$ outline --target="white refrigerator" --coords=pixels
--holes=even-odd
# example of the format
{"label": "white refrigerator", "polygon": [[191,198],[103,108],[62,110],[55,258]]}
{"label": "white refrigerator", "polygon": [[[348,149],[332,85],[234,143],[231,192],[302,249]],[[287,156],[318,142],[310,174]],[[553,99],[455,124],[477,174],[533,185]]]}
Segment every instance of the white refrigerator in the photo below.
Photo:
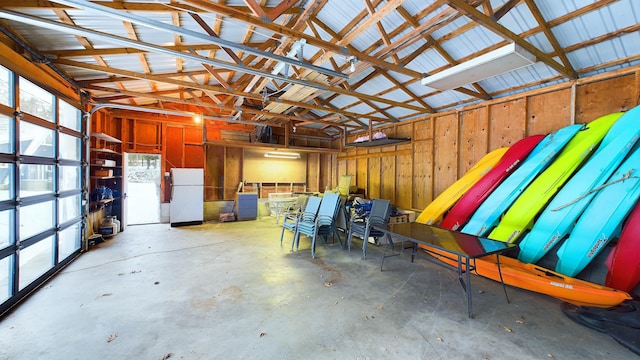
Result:
{"label": "white refrigerator", "polygon": [[204,170],[196,168],[173,168],[171,171],[171,176],[170,225],[175,226],[202,224],[203,220],[204,178]]}

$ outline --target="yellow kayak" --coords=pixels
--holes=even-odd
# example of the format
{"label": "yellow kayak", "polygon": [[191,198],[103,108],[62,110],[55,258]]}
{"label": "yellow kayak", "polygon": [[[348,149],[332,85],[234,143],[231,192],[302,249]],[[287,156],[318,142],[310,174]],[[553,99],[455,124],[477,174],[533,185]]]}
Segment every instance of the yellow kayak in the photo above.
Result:
{"label": "yellow kayak", "polygon": [[415,221],[429,225],[434,224],[442,220],[444,213],[450,209],[470,188],[498,163],[508,148],[504,147],[492,151],[486,155],[479,161],[464,175],[434,199],[422,212]]}

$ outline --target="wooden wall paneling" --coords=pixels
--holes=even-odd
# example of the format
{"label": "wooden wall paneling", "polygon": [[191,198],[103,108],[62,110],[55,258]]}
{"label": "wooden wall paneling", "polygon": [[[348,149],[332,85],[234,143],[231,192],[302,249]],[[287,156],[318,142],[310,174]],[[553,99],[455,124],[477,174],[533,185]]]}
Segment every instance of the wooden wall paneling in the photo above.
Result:
{"label": "wooden wall paneling", "polygon": [[224,200],[235,200],[237,189],[239,184],[242,180],[242,166],[243,148],[227,147],[225,149],[224,176]]}
{"label": "wooden wall paneling", "polygon": [[331,171],[338,166],[331,166],[337,163],[336,158],[332,154],[328,154],[322,153],[320,156],[320,186],[319,191],[323,193],[325,189],[333,189],[332,182],[333,174],[336,171]]}
{"label": "wooden wall paneling", "polygon": [[177,167],[184,167],[183,158],[184,153],[183,152],[183,129],[180,127],[171,126],[167,126],[166,129],[166,160],[170,167],[170,168]]}
{"label": "wooden wall paneling", "polygon": [[410,123],[399,125],[396,126],[396,135],[394,136],[398,137],[413,138],[413,133],[414,123],[410,122]]}
{"label": "wooden wall paneling", "polygon": [[185,126],[184,127],[184,137],[185,143],[190,144],[202,144],[203,142],[203,127],[201,126],[187,125]]}
{"label": "wooden wall paneling", "polygon": [[[172,166],[168,159],[167,144],[168,142],[167,137],[168,131],[168,127],[166,123],[162,123],[161,126],[161,173],[164,174],[169,172]],[[162,197],[161,202],[168,203],[170,198],[170,187],[168,183],[163,176],[163,180],[161,182]]]}
{"label": "wooden wall paneling", "polygon": [[423,209],[433,200],[433,139],[417,141],[413,142],[414,155],[413,153],[412,203],[411,208],[416,209]]}
{"label": "wooden wall paneling", "polygon": [[414,122],[414,127],[412,139],[416,140],[428,140],[433,139],[433,116],[431,118]]}
{"label": "wooden wall paneling", "polygon": [[204,145],[184,144],[184,167],[191,168],[203,168],[205,163],[204,149]]}
{"label": "wooden wall paneling", "polygon": [[[360,189],[364,189],[366,197],[369,197],[368,192],[368,158],[357,158],[356,161],[356,181],[355,185]],[[364,155],[368,154],[368,150],[365,148],[358,148],[356,154],[359,155]]]}
{"label": "wooden wall paneling", "polygon": [[128,118],[123,119],[122,144],[122,148],[124,152],[135,152],[135,148],[134,125],[134,119]]}
{"label": "wooden wall paneling", "polygon": [[635,104],[636,106],[640,105],[640,70],[634,72],[635,82],[635,100],[636,98]]}
{"label": "wooden wall paneling", "polygon": [[160,124],[147,121],[132,120],[133,125],[132,130],[133,128],[132,150],[136,152],[147,153],[156,153],[159,149],[159,144],[157,143],[159,139]]}
{"label": "wooden wall paneling", "polygon": [[[395,203],[397,207],[404,209],[412,209],[413,187],[413,183],[414,179],[413,174],[413,152],[412,154],[396,156],[396,175],[395,198]],[[403,144],[398,146],[398,149],[412,149],[412,144],[408,144]],[[411,134],[405,135],[400,132],[398,136],[404,137],[411,136]]]}
{"label": "wooden wall paneling", "polygon": [[501,103],[494,104],[489,106],[489,152],[498,148],[508,146],[525,137],[526,133],[525,129],[526,119],[526,101],[523,97],[515,100]]}
{"label": "wooden wall paneling", "polygon": [[[350,185],[356,185],[357,179],[357,160],[355,159],[350,159],[348,160],[347,161],[347,166],[346,173],[343,174],[346,175],[350,175],[352,176]],[[350,148],[346,151],[348,156],[356,155],[357,153],[357,148]]]}
{"label": "wooden wall paneling", "polygon": [[[380,157],[370,157],[368,160],[368,184],[366,193],[368,194],[368,197],[372,199],[381,197],[381,168],[382,166]],[[369,154],[373,154],[381,152],[380,148],[369,148]]]}
{"label": "wooden wall paneling", "polygon": [[457,113],[434,118],[435,126],[434,130],[436,135],[434,138],[434,167],[433,182],[434,186],[433,193],[436,196],[458,179],[458,124]]}
{"label": "wooden wall paneling", "polygon": [[346,175],[351,175],[351,181],[350,186],[352,186],[356,184],[357,174],[357,160],[355,159],[349,159],[351,160],[347,160],[347,170]]}
{"label": "wooden wall paneling", "polygon": [[[348,171],[348,160],[344,159],[342,160],[337,160],[338,162],[337,176],[347,175],[349,174]],[[332,176],[332,180],[330,188],[333,189],[338,186],[338,181],[339,180]]]}
{"label": "wooden wall paneling", "polygon": [[224,199],[224,193],[223,189],[224,179],[224,165],[225,163],[224,158],[225,152],[224,147],[220,146],[206,145],[205,148],[206,154],[205,177],[205,201],[214,200],[220,200]]}
{"label": "wooden wall paneling", "polygon": [[464,174],[483,156],[488,152],[489,122],[487,106],[460,112],[459,119],[460,129],[459,139],[460,137],[459,148],[460,153],[458,169],[459,177]]}
{"label": "wooden wall paneling", "polygon": [[[396,156],[383,156],[381,159],[381,169],[380,173],[381,177],[381,186],[380,196],[381,198],[390,200],[394,205],[396,202]],[[390,146],[386,147],[382,147],[381,150],[382,152],[391,151],[391,152],[395,151],[395,146]]]}
{"label": "wooden wall paneling", "polygon": [[307,156],[307,191],[312,191],[316,192],[320,191],[320,154],[316,153],[309,153]]}
{"label": "wooden wall paneling", "polygon": [[638,91],[636,81],[635,74],[628,74],[628,75],[596,82],[583,84],[577,86],[576,111],[576,123],[587,123],[605,115],[615,112],[628,110],[637,105],[637,95]]}
{"label": "wooden wall paneling", "polygon": [[566,126],[572,125],[572,110],[571,106],[572,100],[572,92],[570,88],[553,91],[548,93],[538,94],[527,98],[526,136],[541,134],[547,134]]}

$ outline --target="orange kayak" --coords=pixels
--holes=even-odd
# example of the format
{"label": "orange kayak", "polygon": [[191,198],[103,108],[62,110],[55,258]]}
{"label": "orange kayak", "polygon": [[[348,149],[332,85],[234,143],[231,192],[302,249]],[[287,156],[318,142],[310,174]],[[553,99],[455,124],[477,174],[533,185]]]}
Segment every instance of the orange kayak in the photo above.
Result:
{"label": "orange kayak", "polygon": [[[626,292],[586,281],[566,276],[533,264],[526,264],[510,257],[500,256],[500,265],[503,279],[505,284],[524,289],[548,295],[578,306],[609,307],[618,305],[627,300],[632,300],[631,296]],[[497,281],[501,281],[495,255],[476,259],[476,269],[471,273]],[[446,253],[430,248],[431,255],[452,266],[457,266],[457,261],[445,258]]]}

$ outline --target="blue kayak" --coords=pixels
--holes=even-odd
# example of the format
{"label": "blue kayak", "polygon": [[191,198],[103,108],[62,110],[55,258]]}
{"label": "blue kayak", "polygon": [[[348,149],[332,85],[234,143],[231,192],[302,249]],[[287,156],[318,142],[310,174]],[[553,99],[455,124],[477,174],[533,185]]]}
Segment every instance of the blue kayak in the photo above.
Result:
{"label": "blue kayak", "polygon": [[611,128],[594,154],[554,197],[537,219],[529,233],[527,233],[520,243],[519,260],[526,263],[536,263],[552,248],[569,234],[578,218],[596,194],[594,190],[604,183],[620,165],[640,136],[640,106],[625,113],[615,113],[622,115]]}
{"label": "blue kayak", "polygon": [[489,232],[495,225],[501,216],[524,190],[531,181],[552,162],[565,145],[583,128],[583,125],[571,125],[560,129],[546,136],[534,149],[520,166],[496,188],[478,208],[471,217],[466,225],[460,230],[461,232],[478,236],[483,236]]}
{"label": "blue kayak", "polygon": [[561,245],[557,252],[558,260],[556,271],[567,276],[574,277],[580,273],[620,230],[622,223],[640,197],[640,144],[635,146],[630,155],[599,190],[578,220],[568,239]]}
{"label": "blue kayak", "polygon": [[614,116],[603,116],[589,123],[571,139],[554,161],[535,179],[515,201],[501,219],[495,228],[487,237],[491,239],[514,243],[522,233],[531,228],[535,218],[550,200],[596,149],[615,122],[619,119],[620,115]]}

